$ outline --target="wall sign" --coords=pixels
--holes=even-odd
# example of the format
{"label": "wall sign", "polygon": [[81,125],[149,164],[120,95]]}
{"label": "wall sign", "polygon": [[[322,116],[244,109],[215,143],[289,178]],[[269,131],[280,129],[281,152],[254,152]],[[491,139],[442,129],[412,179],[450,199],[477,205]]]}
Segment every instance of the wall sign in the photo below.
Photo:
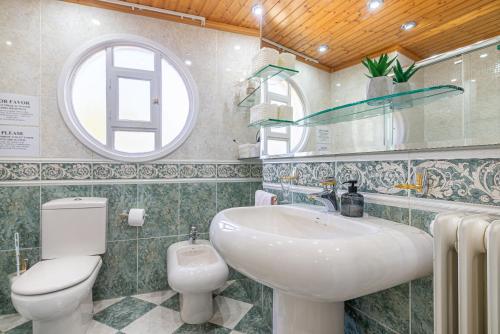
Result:
{"label": "wall sign", "polygon": [[40,144],[39,127],[22,127],[6,125],[0,125],[0,156],[39,156],[40,152],[39,148]]}
{"label": "wall sign", "polygon": [[26,125],[39,126],[39,96],[21,95],[6,93],[0,93],[0,124],[19,125]]}
{"label": "wall sign", "polygon": [[330,129],[326,126],[318,126],[316,129],[316,151],[319,152],[325,152],[330,150],[330,144],[331,140],[330,133]]}

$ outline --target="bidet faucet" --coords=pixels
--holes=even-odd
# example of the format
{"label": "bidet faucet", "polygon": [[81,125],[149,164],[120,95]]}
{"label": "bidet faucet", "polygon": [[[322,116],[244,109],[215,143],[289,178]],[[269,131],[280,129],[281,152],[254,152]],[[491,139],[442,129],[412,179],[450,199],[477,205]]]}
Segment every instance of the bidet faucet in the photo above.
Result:
{"label": "bidet faucet", "polygon": [[[318,201],[325,205],[328,212],[334,212],[339,210],[338,202],[336,194],[336,182],[335,178],[331,178],[320,181],[320,185],[322,185],[324,189],[320,192],[311,194],[307,197]],[[331,188],[328,187],[331,186]]]}
{"label": "bidet faucet", "polygon": [[191,244],[195,244],[197,237],[198,239],[198,234],[197,227],[193,225],[192,225],[190,229],[189,238],[189,243]]}

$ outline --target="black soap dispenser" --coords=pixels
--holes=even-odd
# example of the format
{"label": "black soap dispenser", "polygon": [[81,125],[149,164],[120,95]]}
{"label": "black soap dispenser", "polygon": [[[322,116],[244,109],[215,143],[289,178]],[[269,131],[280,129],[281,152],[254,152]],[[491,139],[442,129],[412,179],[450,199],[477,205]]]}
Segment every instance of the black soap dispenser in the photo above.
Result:
{"label": "black soap dispenser", "polygon": [[351,184],[348,188],[348,192],[343,194],[341,197],[341,214],[348,217],[362,217],[364,208],[364,197],[360,194],[356,192],[358,188],[354,185],[357,183],[357,180],[351,180],[343,183],[344,184]]}

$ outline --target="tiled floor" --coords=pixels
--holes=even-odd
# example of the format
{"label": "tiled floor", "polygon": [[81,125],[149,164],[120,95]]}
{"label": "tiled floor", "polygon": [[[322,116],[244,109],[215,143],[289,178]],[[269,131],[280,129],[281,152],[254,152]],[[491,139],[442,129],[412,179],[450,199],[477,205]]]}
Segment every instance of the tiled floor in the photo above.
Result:
{"label": "tiled floor", "polygon": [[[235,284],[232,289],[226,290],[234,283],[230,281],[218,292],[214,299],[215,313],[213,317],[208,323],[201,325],[190,325],[182,322],[179,311],[179,295],[171,290],[161,291],[138,295],[98,301],[94,303],[94,319],[87,334],[116,334],[120,333],[131,334],[201,334],[205,333],[214,334],[271,334],[270,329],[264,327],[260,308],[245,301],[246,297],[241,291],[234,291]],[[25,320],[17,314],[0,316],[0,332],[11,334],[27,334],[32,332],[31,322]]]}

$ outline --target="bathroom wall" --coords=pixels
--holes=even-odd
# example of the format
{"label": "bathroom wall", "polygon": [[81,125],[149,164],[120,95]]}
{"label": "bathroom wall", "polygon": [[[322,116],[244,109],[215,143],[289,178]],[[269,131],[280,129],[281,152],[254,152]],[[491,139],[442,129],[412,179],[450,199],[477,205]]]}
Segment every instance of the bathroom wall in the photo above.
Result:
{"label": "bathroom wall", "polygon": [[[173,242],[186,239],[191,224],[197,225],[206,239],[210,221],[217,212],[229,207],[253,205],[253,193],[262,185],[260,161],[242,163],[237,160],[237,147],[232,141],[233,137],[244,143],[254,141],[256,130],[247,128],[248,114],[234,112],[232,89],[237,80],[246,76],[251,58],[260,45],[257,38],[73,4],[54,0],[1,0],[0,5],[0,92],[40,96],[41,109],[41,157],[16,158],[4,156],[0,157],[0,274],[0,315],[16,312],[9,300],[10,291],[7,275],[15,271],[13,233],[20,232],[22,255],[34,264],[40,256],[40,210],[43,203],[51,199],[72,196],[96,196],[109,198],[107,249],[94,290],[95,300],[164,289],[168,287],[166,273],[166,249]],[[81,144],[66,128],[56,104],[58,76],[66,59],[76,47],[93,38],[111,33],[124,33],[142,36],[162,44],[182,59],[189,59],[193,64],[188,68],[197,83],[200,96],[200,113],[193,133],[179,149],[163,159],[145,164],[121,164],[100,157]],[[239,280],[251,303],[261,306],[268,313],[264,317],[270,322],[270,291],[233,271],[230,278]],[[128,226],[120,221],[118,214],[133,207],[144,207],[148,214],[145,226],[138,228]]]}
{"label": "bathroom wall", "polygon": [[[263,167],[264,189],[277,194],[283,200],[283,196],[279,184],[279,177],[290,174],[292,168],[298,168],[299,177],[297,184],[304,187],[319,187],[319,180],[334,175],[340,183],[352,179],[359,180],[359,189],[366,197],[365,212],[371,215],[414,226],[429,233],[429,225],[439,209],[435,206],[430,208],[431,203],[441,203],[458,203],[493,206],[500,208],[500,148],[479,150],[467,150],[400,153],[386,153],[283,160],[265,160]],[[384,291],[346,302],[345,332],[351,334],[371,333],[428,334],[433,333],[433,299],[432,276],[409,282]],[[422,196],[412,191],[401,190],[394,188],[394,184],[410,182],[410,178],[416,167],[425,167],[429,174],[430,187],[428,193]],[[292,193],[292,203],[321,204],[308,200],[304,192],[315,188],[300,188],[303,190]],[[345,191],[345,185],[340,188]]]}

